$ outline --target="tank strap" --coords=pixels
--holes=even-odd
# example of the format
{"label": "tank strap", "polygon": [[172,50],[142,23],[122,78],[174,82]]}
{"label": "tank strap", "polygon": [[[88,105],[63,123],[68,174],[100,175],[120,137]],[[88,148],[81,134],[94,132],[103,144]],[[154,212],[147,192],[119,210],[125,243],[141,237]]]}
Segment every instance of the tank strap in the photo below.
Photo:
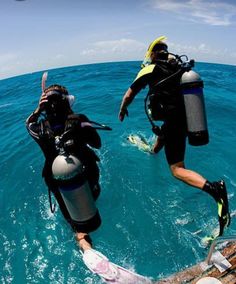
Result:
{"label": "tank strap", "polygon": [[48,188],[48,194],[50,207],[51,213],[54,213],[55,211],[56,206],[54,203],[52,206],[52,202],[51,191],[49,187]]}

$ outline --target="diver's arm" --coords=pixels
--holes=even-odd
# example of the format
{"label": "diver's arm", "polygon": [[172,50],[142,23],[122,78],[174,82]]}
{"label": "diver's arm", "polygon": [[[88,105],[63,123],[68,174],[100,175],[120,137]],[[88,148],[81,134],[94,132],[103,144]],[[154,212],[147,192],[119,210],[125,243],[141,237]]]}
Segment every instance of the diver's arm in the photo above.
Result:
{"label": "diver's arm", "polygon": [[39,117],[41,112],[40,111],[38,107],[37,107],[34,112],[30,114],[30,115],[26,120],[26,124],[28,127],[29,123],[37,122],[38,118]]}
{"label": "diver's arm", "polygon": [[36,110],[32,113],[30,115],[27,119],[26,122],[26,127],[29,133],[34,139],[38,140],[39,138],[39,128],[38,119],[40,115],[40,112],[38,108],[36,108]]}
{"label": "diver's arm", "polygon": [[48,96],[44,93],[42,93],[42,94],[39,101],[38,105],[34,112],[27,118],[26,123],[27,127],[29,124],[30,123],[37,122],[40,115],[44,108],[45,103],[48,102],[47,97]]}
{"label": "diver's arm", "polygon": [[120,121],[123,121],[126,114],[128,117],[128,112],[127,108],[132,102],[136,94],[130,87],[126,92],[123,98],[120,109],[119,113],[119,117]]}
{"label": "diver's arm", "polygon": [[40,98],[39,103],[37,107],[30,115],[26,120],[26,127],[30,135],[35,139],[39,139],[39,125],[38,120],[40,116],[43,109],[43,105],[46,101],[46,99],[44,93],[43,93]]}
{"label": "diver's arm", "polygon": [[127,108],[132,102],[135,96],[143,89],[144,89],[149,82],[150,77],[155,66],[154,64],[152,67],[153,68],[143,68],[138,74],[136,78],[132,84],[128,89],[125,94],[122,101],[119,113],[119,117],[120,121],[123,121],[126,114],[128,117],[128,112]]}

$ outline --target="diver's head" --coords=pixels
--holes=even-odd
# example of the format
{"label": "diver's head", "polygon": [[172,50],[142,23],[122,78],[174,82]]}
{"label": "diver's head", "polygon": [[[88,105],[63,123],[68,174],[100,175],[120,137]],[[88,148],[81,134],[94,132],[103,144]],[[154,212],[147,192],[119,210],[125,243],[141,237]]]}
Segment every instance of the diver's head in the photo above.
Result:
{"label": "diver's head", "polygon": [[44,106],[44,109],[48,120],[61,122],[62,121],[68,116],[68,114],[72,113],[71,104],[72,104],[73,96],[70,95],[65,87],[58,85],[51,85],[44,90],[44,92],[47,97],[47,101]]}
{"label": "diver's head", "polygon": [[166,43],[161,41],[159,41],[153,48],[150,56],[151,58],[152,63],[153,63],[157,60],[167,60],[168,58],[168,47]]}

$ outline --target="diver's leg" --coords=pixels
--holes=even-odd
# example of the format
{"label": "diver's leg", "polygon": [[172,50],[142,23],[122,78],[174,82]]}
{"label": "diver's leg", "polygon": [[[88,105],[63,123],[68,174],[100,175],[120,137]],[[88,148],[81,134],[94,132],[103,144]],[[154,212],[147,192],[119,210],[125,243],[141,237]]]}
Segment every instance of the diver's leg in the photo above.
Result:
{"label": "diver's leg", "polygon": [[206,182],[206,179],[204,178],[199,174],[191,170],[185,168],[183,160],[182,162],[178,162],[174,164],[170,165],[170,169],[173,176],[178,179],[194,187],[200,188],[201,190]]}
{"label": "diver's leg", "polygon": [[156,141],[153,146],[152,149],[152,153],[153,153],[157,154],[164,146],[164,134],[165,128],[165,124],[164,122],[160,129],[161,131],[159,136],[157,136]]}
{"label": "diver's leg", "polygon": [[228,200],[226,186],[223,180],[215,182],[210,182],[197,173],[191,170],[185,169],[183,161],[170,166],[173,176],[182,181],[190,185],[198,188],[202,190],[212,196],[217,203],[218,209],[218,216],[220,228],[219,236],[223,235],[224,228],[229,226],[231,219],[229,211]]}
{"label": "diver's leg", "polygon": [[214,198],[217,203],[218,209],[218,215],[220,227],[220,231],[219,235],[222,235],[224,230],[225,226],[229,226],[230,222],[230,217],[226,187],[224,181],[212,182],[212,183],[208,181],[202,176],[196,172],[185,168],[184,161],[186,142],[186,137],[179,127],[174,128],[172,123],[165,130],[165,149],[166,157],[170,167],[170,169],[174,177],[192,186],[200,189],[206,192]]}
{"label": "diver's leg", "polygon": [[78,244],[80,248],[84,251],[92,248],[92,241],[90,237],[87,233],[80,232],[76,232],[76,233],[75,237]]}

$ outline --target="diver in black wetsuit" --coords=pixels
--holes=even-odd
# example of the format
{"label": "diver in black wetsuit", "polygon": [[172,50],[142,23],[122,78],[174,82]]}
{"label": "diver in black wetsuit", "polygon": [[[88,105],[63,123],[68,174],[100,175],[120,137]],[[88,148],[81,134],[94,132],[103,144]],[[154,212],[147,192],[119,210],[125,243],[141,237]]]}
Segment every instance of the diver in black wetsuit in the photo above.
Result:
{"label": "diver in black wetsuit", "polygon": [[[140,91],[148,85],[150,90],[151,96],[149,96],[149,107],[153,120],[158,120],[163,121],[163,126],[154,134],[158,134],[158,139],[153,148],[153,152],[157,153],[164,147],[166,157],[171,171],[174,177],[194,187],[196,187],[208,193],[214,198],[218,205],[218,211],[220,227],[220,231],[219,235],[222,235],[224,228],[230,224],[230,217],[228,205],[228,201],[226,187],[224,181],[212,182],[207,181],[204,177],[193,171],[185,168],[184,158],[186,145],[187,128],[184,101],[180,86],[180,79],[183,73],[179,72],[180,66],[175,57],[169,54],[167,44],[161,40],[155,44],[150,55],[150,64],[141,69],[136,78],[130,87],[126,92],[123,98],[120,109],[119,116],[120,121],[123,121],[128,112],[127,108],[132,102],[134,98]],[[163,83],[158,85],[158,81]],[[168,80],[164,79],[172,78]]]}
{"label": "diver in black wetsuit", "polygon": [[43,170],[43,175],[45,182],[48,186],[49,192],[53,192],[63,215],[76,234],[76,238],[81,248],[84,250],[91,248],[91,240],[88,233],[98,228],[101,222],[100,219],[88,231],[74,222],[69,213],[58,188],[57,181],[53,178],[52,171],[52,164],[55,158],[58,154],[55,144],[55,137],[59,136],[66,132],[67,132],[67,147],[69,147],[69,152],[78,157],[85,167],[86,177],[94,199],[95,201],[98,197],[100,192],[99,177],[99,169],[97,165],[99,159],[91,147],[99,149],[101,146],[101,140],[96,130],[88,123],[89,119],[84,114],[74,114],[69,103],[73,100],[73,96],[70,96],[66,88],[59,85],[53,85],[45,89],[40,99],[39,104],[35,111],[30,115],[26,121],[26,126],[29,133],[38,144],[44,153],[45,158],[45,162]]}

